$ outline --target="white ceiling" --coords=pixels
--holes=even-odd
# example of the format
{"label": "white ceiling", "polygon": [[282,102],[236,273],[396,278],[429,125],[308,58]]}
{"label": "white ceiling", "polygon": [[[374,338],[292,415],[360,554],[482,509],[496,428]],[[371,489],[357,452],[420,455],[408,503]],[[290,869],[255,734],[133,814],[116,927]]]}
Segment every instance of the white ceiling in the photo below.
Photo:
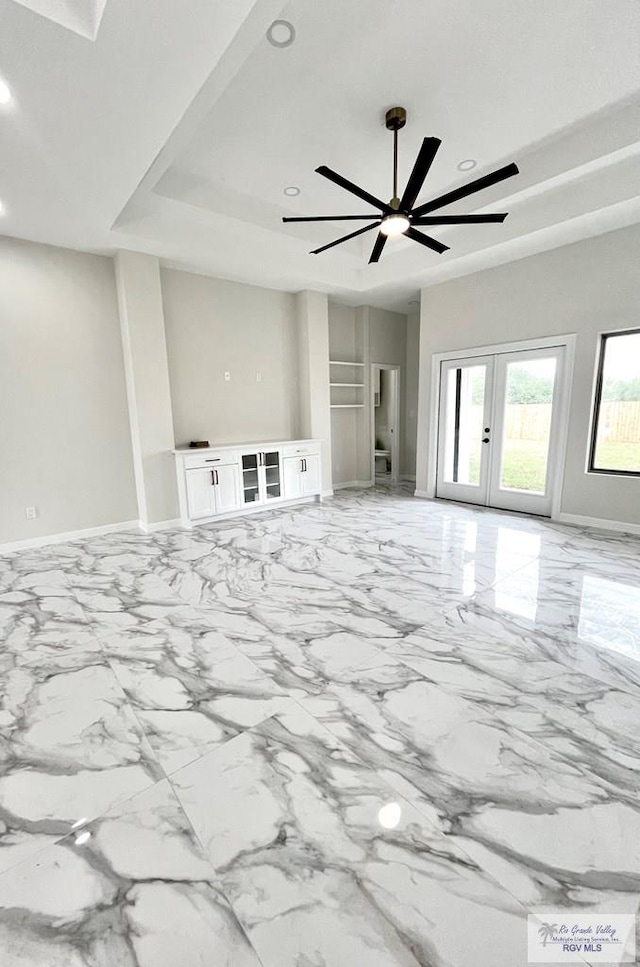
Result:
{"label": "white ceiling", "polygon": [[64,27],[90,39],[95,41],[107,0],[14,0],[18,3],[30,9],[36,13]]}
{"label": "white ceiling", "polygon": [[[93,40],[33,12],[52,0],[0,0],[0,76],[11,86],[15,102],[0,111],[3,153],[0,181],[4,233],[98,252],[127,248],[155,253],[171,265],[283,289],[319,288],[344,301],[402,309],[420,287],[640,220],[640,0],[616,0],[614,16],[610,3],[587,0],[295,0],[283,7],[278,0],[98,0],[88,6],[104,15]],[[408,108],[408,125],[400,134],[401,184],[407,176],[423,136],[435,135],[443,142],[420,199],[426,199],[514,159],[522,174],[450,209],[510,211],[505,224],[449,228],[436,234],[452,248],[441,257],[405,239],[390,241],[379,264],[367,265],[375,232],[315,257],[307,251],[356,227],[282,225],[282,214],[366,213],[368,207],[313,172],[325,163],[383,199],[391,196],[391,136],[383,126],[384,111],[397,103]],[[296,25],[296,44],[283,50],[272,47],[264,37],[267,26],[280,16]],[[471,156],[479,162],[473,173],[459,173],[456,163]],[[284,197],[283,187],[294,184],[302,189],[298,198]]]}

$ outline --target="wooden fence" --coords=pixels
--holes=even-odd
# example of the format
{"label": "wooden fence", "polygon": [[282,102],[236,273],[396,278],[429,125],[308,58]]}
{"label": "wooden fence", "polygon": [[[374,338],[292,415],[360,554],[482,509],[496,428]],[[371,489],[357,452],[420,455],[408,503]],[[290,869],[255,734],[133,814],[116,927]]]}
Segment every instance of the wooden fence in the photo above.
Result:
{"label": "wooden fence", "polygon": [[[610,402],[602,403],[600,411],[600,439],[613,443],[640,443],[640,400],[625,400],[618,402]],[[546,440],[549,433],[549,425],[551,418],[551,403],[546,403],[507,403],[506,423],[507,439],[512,440]],[[482,420],[482,406],[473,406],[473,426],[480,427]]]}
{"label": "wooden fence", "polygon": [[[600,439],[605,439],[610,442],[631,443],[640,443],[640,401],[609,401],[601,403],[600,424]],[[551,404],[508,404],[506,408],[506,430],[508,439],[529,440],[546,440],[549,431],[551,412]]]}

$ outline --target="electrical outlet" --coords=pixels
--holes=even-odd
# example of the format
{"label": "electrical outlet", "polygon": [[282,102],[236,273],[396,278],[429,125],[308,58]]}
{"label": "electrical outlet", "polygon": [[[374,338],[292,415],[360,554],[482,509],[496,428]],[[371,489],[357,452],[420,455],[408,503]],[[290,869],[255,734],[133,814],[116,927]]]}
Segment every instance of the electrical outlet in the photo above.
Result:
{"label": "electrical outlet", "polygon": [[225,371],[224,374],[224,380],[227,381],[231,381],[231,375],[230,371]]}
{"label": "electrical outlet", "polygon": [[256,374],[256,381],[257,383],[261,383],[262,381],[262,373],[258,371]]}
{"label": "electrical outlet", "polygon": [[37,508],[34,506],[29,506],[25,508],[25,515],[27,519],[35,519],[37,516]]}

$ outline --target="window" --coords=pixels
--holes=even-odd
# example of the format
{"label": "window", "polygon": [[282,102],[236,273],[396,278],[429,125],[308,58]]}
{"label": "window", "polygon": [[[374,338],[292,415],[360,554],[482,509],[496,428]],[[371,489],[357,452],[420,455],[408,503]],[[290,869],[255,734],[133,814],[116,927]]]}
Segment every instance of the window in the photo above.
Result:
{"label": "window", "polygon": [[588,471],[593,472],[640,475],[640,329],[602,335],[596,386],[593,425]]}

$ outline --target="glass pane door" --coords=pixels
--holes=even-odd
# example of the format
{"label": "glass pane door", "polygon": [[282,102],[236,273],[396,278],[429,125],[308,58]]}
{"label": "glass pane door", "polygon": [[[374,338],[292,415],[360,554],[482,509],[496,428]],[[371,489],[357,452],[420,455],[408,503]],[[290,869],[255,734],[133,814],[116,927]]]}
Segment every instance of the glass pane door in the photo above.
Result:
{"label": "glass pane door", "polygon": [[494,444],[488,502],[493,506],[547,515],[551,513],[551,475],[556,438],[557,383],[562,348],[501,354],[496,357],[496,388]]}
{"label": "glass pane door", "polygon": [[264,452],[264,463],[266,494],[267,500],[278,498],[281,496],[281,484],[280,455],[278,451]]}
{"label": "glass pane door", "polygon": [[506,374],[506,394],[504,402],[504,422],[500,474],[500,488],[543,494],[546,488],[546,483],[556,365],[555,357],[535,360],[508,362]]}
{"label": "glass pane door", "polygon": [[252,453],[242,455],[242,499],[245,504],[254,502],[260,500],[259,483],[259,453]]}
{"label": "glass pane door", "polygon": [[479,503],[486,503],[486,490],[488,477],[487,448],[492,397],[493,357],[476,357],[465,360],[456,360],[442,364],[440,420],[439,431],[437,492],[439,496]]}
{"label": "glass pane door", "polygon": [[436,492],[437,496],[510,510],[549,516],[551,511],[561,419],[560,406],[564,347],[550,347],[536,350],[509,352],[444,361],[441,365]]}

